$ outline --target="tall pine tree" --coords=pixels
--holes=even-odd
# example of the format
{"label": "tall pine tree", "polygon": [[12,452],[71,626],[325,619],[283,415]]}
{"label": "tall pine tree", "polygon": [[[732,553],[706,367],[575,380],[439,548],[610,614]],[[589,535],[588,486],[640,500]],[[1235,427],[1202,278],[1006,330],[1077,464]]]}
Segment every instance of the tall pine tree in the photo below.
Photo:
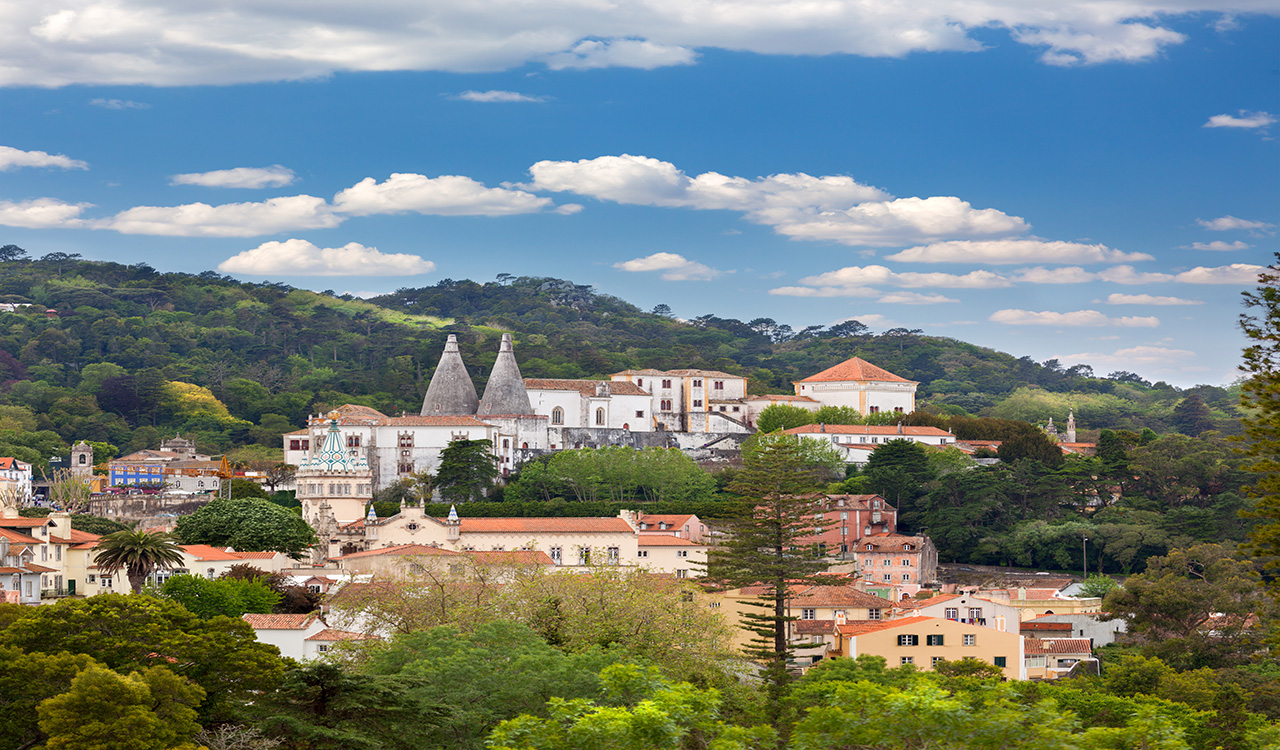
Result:
{"label": "tall pine tree", "polygon": [[[1259,498],[1251,516],[1259,520],[1250,538],[1251,552],[1271,558],[1273,568],[1280,557],[1280,253],[1276,262],[1260,274],[1257,290],[1243,293],[1247,311],[1241,315],[1241,327],[1251,342],[1243,351],[1243,368],[1251,377],[1242,386],[1243,423],[1248,444],[1245,453],[1253,460],[1249,468],[1259,476],[1252,492]],[[1273,584],[1273,591],[1280,594],[1280,585]]]}

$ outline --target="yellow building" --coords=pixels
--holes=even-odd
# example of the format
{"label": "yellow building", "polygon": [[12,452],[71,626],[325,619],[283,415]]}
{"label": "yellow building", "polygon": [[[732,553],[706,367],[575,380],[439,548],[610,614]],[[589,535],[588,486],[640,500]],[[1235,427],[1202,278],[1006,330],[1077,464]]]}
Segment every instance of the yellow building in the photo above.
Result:
{"label": "yellow building", "polygon": [[[839,621],[863,621],[876,622],[888,617],[894,603],[857,589],[853,585],[835,586],[820,586],[800,584],[794,586],[785,612],[788,616],[797,618],[795,622],[788,623],[788,639],[793,642],[814,642],[815,628],[827,633]],[[733,630],[733,644],[736,649],[746,646],[755,636],[739,627],[744,613],[758,614],[767,613],[767,609],[760,606],[767,587],[756,585],[708,594],[708,607],[719,611]]]}
{"label": "yellow building", "polygon": [[833,626],[834,642],[827,653],[828,657],[855,658],[863,653],[884,657],[891,668],[911,663],[919,670],[930,671],[941,661],[953,661],[965,658],[974,658],[1002,669],[1007,679],[1027,680],[1023,636],[967,623],[932,617],[910,617],[904,619],[880,622],[848,622]]}

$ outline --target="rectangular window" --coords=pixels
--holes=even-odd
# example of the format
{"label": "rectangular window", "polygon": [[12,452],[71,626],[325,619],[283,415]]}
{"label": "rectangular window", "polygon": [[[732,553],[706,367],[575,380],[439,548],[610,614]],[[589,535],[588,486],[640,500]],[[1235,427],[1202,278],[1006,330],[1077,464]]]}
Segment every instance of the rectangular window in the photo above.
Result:
{"label": "rectangular window", "polygon": [[317,651],[321,653],[327,652],[329,647],[325,644],[317,644]]}
{"label": "rectangular window", "polygon": [[693,407],[697,408],[702,406],[702,400],[698,399],[693,401]]}
{"label": "rectangular window", "polygon": [[688,550],[677,550],[677,557],[684,558],[688,557]]}
{"label": "rectangular window", "polygon": [[906,573],[904,573],[901,577],[903,582],[909,582],[911,579],[911,575]]}
{"label": "rectangular window", "polygon": [[974,620],[981,619],[983,616],[983,612],[981,608],[969,608],[969,619]]}
{"label": "rectangular window", "polygon": [[87,582],[91,584],[95,583],[96,575],[94,574],[88,574],[87,577]]}
{"label": "rectangular window", "polygon": [[579,565],[585,566],[590,564],[590,548],[579,548]]}
{"label": "rectangular window", "polygon": [[55,559],[61,562],[62,556],[62,550],[61,546],[55,546]]}
{"label": "rectangular window", "polygon": [[869,414],[875,414],[879,413],[880,409],[880,407],[876,406],[873,406],[869,407]]}
{"label": "rectangular window", "polygon": [[941,634],[932,634],[926,636],[926,645],[931,646],[944,646],[944,636]]}
{"label": "rectangular window", "polygon": [[672,400],[660,400],[660,410],[668,412],[672,410]]}
{"label": "rectangular window", "polygon": [[882,561],[882,566],[883,566],[887,567],[891,565],[891,560],[885,557]]}
{"label": "rectangular window", "polygon": [[944,657],[939,656],[931,657],[931,667],[936,668],[941,664],[946,662],[948,660]]}
{"label": "rectangular window", "polygon": [[955,620],[959,619],[959,612],[958,608],[944,608],[944,618],[946,619]]}
{"label": "rectangular window", "polygon": [[356,448],[360,447],[361,443],[361,435],[347,435],[347,448]]}
{"label": "rectangular window", "polygon": [[914,664],[914,657],[908,656],[900,657],[900,665]]}
{"label": "rectangular window", "polygon": [[724,385],[723,381],[713,381],[713,390],[724,390]]}
{"label": "rectangular window", "polygon": [[301,441],[296,439],[290,439],[289,450],[295,451],[300,450]]}
{"label": "rectangular window", "polygon": [[892,574],[886,573],[882,575],[885,582],[892,582]]}
{"label": "rectangular window", "polygon": [[963,637],[962,645],[967,646],[976,646],[976,634],[964,634]]}
{"label": "rectangular window", "polygon": [[611,564],[616,564],[619,560],[619,547],[608,547],[607,552],[608,562]]}
{"label": "rectangular window", "polygon": [[1007,666],[1007,661],[1006,657],[1002,656],[994,657],[993,662],[994,666],[998,667],[1003,668]]}
{"label": "rectangular window", "polygon": [[647,558],[649,555],[648,550],[639,550],[636,555],[641,558]]}
{"label": "rectangular window", "polygon": [[869,608],[868,611],[868,620],[877,621],[881,620],[881,608]]}
{"label": "rectangular window", "polygon": [[897,413],[903,413],[904,410],[903,407],[894,407],[894,412]]}
{"label": "rectangular window", "polygon": [[909,634],[900,634],[897,639],[897,646],[915,646],[919,645],[919,640],[917,635]]}
{"label": "rectangular window", "polygon": [[810,608],[802,608],[801,619],[804,620],[816,620],[816,609]]}
{"label": "rectangular window", "polygon": [[901,560],[901,566],[905,567],[909,567],[911,564],[911,560],[909,559],[905,559],[905,558]]}
{"label": "rectangular window", "polygon": [[635,413],[635,417],[638,418],[643,418],[644,416],[644,411],[642,410],[637,410]]}
{"label": "rectangular window", "polygon": [[679,579],[684,579],[688,577],[688,571],[683,569],[678,569],[680,570],[676,570],[676,577]]}
{"label": "rectangular window", "polygon": [[549,548],[549,555],[555,565],[561,564],[562,558],[562,548],[557,546]]}

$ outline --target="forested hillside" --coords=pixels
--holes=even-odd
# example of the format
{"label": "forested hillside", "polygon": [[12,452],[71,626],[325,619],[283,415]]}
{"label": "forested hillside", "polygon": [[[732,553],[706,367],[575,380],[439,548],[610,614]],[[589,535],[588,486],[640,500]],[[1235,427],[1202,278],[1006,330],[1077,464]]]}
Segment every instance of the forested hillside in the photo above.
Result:
{"label": "forested hillside", "polygon": [[[280,433],[302,426],[305,417],[345,402],[363,403],[391,413],[417,408],[447,334],[458,334],[463,354],[480,388],[494,360],[501,331],[514,332],[522,371],[529,377],[601,377],[629,367],[712,368],[748,375],[752,392],[790,392],[790,383],[856,354],[920,384],[921,406],[950,413],[1061,422],[1073,407],[1082,429],[1237,430],[1236,390],[1207,386],[1184,391],[1123,371],[1096,378],[1087,366],[1035,361],[912,330],[895,329],[875,336],[856,321],[795,331],[764,318],[746,322],[707,315],[687,321],[673,319],[662,305],[650,312],[566,280],[500,275],[492,282],[446,280],[367,301],[270,283],[246,284],[210,271],[197,275],[158,272],[149,266],[87,261],[58,252],[30,260],[22,249],[7,245],[0,254],[0,302],[24,306],[0,314],[0,451],[40,464],[78,438],[99,441],[123,451],[155,444],[161,434],[180,431],[214,453],[250,446],[278,449]],[[1209,407],[1190,416],[1173,411],[1192,392]]]}

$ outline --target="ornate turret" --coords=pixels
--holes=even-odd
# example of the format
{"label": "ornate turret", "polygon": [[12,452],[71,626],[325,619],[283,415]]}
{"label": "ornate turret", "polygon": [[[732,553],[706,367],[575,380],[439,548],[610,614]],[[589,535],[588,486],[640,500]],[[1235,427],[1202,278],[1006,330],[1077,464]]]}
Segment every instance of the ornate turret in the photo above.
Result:
{"label": "ornate turret", "polygon": [[1068,412],[1069,414],[1066,429],[1066,438],[1065,442],[1070,443],[1075,443],[1077,439],[1076,430],[1076,426],[1074,418],[1073,410]]}
{"label": "ornate turret", "polygon": [[518,366],[514,355],[511,334],[505,332],[502,336],[499,352],[481,400],[477,414],[482,417],[486,415],[528,415],[534,413]]}
{"label": "ornate turret", "polygon": [[450,334],[427,390],[421,412],[422,416],[476,415],[479,402],[474,384],[471,380],[461,356],[455,335]]}
{"label": "ornate turret", "polygon": [[446,538],[450,541],[457,542],[460,538],[460,519],[457,513],[456,506],[451,505],[450,510],[445,522],[446,528]]}

